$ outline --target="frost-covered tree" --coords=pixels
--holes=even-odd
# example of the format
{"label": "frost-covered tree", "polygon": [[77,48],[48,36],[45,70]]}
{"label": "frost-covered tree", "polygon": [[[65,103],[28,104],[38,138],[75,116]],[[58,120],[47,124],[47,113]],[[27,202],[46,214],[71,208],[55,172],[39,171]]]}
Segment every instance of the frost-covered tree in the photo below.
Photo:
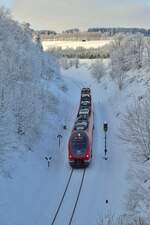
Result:
{"label": "frost-covered tree", "polygon": [[75,67],[78,68],[79,66],[79,58],[76,57],[75,60]]}
{"label": "frost-covered tree", "polygon": [[116,217],[111,215],[106,215],[104,218],[100,219],[99,223],[98,221],[98,225],[148,225],[148,224],[143,218],[135,216],[134,218],[130,218],[130,215],[122,215],[118,217]]}
{"label": "frost-covered tree", "polygon": [[77,47],[76,49],[72,48],[70,48],[62,49],[61,47],[53,48],[49,48],[48,51],[57,55],[69,58],[87,58],[91,59],[102,58],[109,58],[110,48],[111,50],[111,45],[106,45],[106,46],[95,48],[91,48]]}
{"label": "frost-covered tree", "polygon": [[148,36],[145,40],[145,47],[144,51],[145,49],[144,54],[144,62],[146,67],[149,68],[150,68],[150,39]]}
{"label": "frost-covered tree", "polygon": [[62,59],[61,57],[60,63],[63,69],[67,70],[68,68],[69,70],[69,59],[67,57],[63,57]]}
{"label": "frost-covered tree", "polygon": [[129,35],[125,36],[121,35],[117,35],[113,42],[112,49],[110,53],[111,65],[111,74],[112,78],[116,81],[119,87],[121,90],[127,78],[127,72],[133,69],[139,69],[142,67],[143,63],[144,43],[144,39],[143,35],[139,34],[135,34],[137,35]]}
{"label": "frost-covered tree", "polygon": [[75,66],[76,70],[79,66],[79,59],[77,58],[72,58],[70,59],[66,57],[61,57],[60,59],[60,63],[63,69],[67,70],[68,69],[74,66]]}
{"label": "frost-covered tree", "polygon": [[127,113],[126,114],[125,113],[122,121],[122,125],[120,129],[120,135],[121,139],[128,143],[131,143],[136,151],[136,155],[138,153],[147,159],[148,158],[150,157],[150,121],[149,117],[150,113],[150,92],[149,90],[146,97],[141,99],[142,100],[136,100],[133,108],[128,109]]}
{"label": "frost-covered tree", "polygon": [[97,59],[91,66],[91,73],[95,79],[96,79],[99,83],[102,77],[103,77],[106,72],[106,70],[104,64],[102,60]]}
{"label": "frost-covered tree", "polygon": [[[48,53],[43,52],[39,46],[33,42],[31,33],[26,26],[23,26],[11,19],[10,12],[2,8],[0,8],[0,80],[0,118],[1,130],[0,128],[1,143],[3,143],[2,138],[6,140],[8,139],[8,132],[19,137],[24,138],[28,141],[29,139],[33,142],[40,129],[40,123],[42,123],[42,119],[44,114],[49,111],[53,111],[53,103],[50,108],[47,103],[51,94],[51,99],[53,98],[53,94],[47,91],[42,84],[41,80],[47,80],[51,81],[59,79],[59,67],[55,57],[54,57]],[[43,93],[42,98],[41,97],[41,92]]]}

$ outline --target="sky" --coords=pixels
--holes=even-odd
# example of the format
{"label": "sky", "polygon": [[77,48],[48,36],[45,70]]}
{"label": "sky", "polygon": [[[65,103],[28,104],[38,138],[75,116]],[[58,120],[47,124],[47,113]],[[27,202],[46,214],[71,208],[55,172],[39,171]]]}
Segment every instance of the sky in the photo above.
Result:
{"label": "sky", "polygon": [[90,27],[140,27],[149,28],[150,14],[150,0],[123,0],[125,1],[117,0],[0,0],[0,4],[10,8],[12,12],[13,17],[21,22],[29,22],[34,29],[48,29],[57,31],[61,31],[72,28],[78,28],[82,30],[86,30]]}
{"label": "sky", "polygon": [[0,0],[0,5],[5,6],[7,8],[11,8],[13,1],[14,0]]}

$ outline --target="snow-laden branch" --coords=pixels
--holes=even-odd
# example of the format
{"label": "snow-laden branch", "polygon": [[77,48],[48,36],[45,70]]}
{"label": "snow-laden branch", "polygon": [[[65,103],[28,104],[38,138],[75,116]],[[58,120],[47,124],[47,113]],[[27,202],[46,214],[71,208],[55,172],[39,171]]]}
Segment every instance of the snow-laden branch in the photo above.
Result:
{"label": "snow-laden branch", "polygon": [[124,115],[122,121],[122,125],[120,129],[120,138],[126,142],[129,143],[131,143],[138,152],[140,152],[140,154],[147,158],[150,156],[150,121],[149,117],[150,113],[150,93],[148,90],[147,96],[143,99],[141,101],[137,100],[135,101],[134,106],[133,108],[128,109],[127,113],[125,114]]}

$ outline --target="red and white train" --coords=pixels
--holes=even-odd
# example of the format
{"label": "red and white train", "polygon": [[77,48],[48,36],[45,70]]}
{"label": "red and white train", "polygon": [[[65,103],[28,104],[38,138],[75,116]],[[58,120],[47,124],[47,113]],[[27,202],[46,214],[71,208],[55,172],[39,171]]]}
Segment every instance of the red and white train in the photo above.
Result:
{"label": "red and white train", "polygon": [[77,116],[71,135],[69,139],[68,146],[68,156],[69,164],[73,167],[84,167],[88,166],[91,160],[92,156],[92,146],[93,126],[94,128],[93,119],[93,111],[91,97],[91,92],[89,88],[82,88],[81,93],[80,104]]}

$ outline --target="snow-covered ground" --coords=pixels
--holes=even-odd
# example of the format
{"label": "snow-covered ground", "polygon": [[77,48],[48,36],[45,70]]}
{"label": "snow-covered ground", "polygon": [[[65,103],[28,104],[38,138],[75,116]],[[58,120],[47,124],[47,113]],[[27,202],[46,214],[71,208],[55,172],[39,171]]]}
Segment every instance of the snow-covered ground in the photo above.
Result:
{"label": "snow-covered ground", "polygon": [[102,47],[111,43],[111,40],[106,40],[90,41],[51,41],[47,40],[49,41],[43,41],[42,43],[44,50],[46,50],[50,48],[54,48],[61,47],[62,49],[71,48],[75,49],[79,47],[82,47],[87,49],[92,48],[97,48]]}
{"label": "snow-covered ground", "polygon": [[[91,165],[88,170],[85,180],[84,186],[79,203],[79,207],[77,209],[76,216],[83,208],[84,210],[82,212],[83,224],[96,224],[96,220],[102,216],[106,214],[111,212],[112,214],[119,215],[123,213],[125,209],[125,198],[128,188],[127,176],[128,164],[128,155],[123,146],[120,148],[121,145],[117,137],[117,129],[118,125],[116,117],[117,112],[118,112],[116,108],[119,103],[118,94],[115,90],[116,88],[114,84],[110,81],[105,81],[99,85],[95,80],[92,79],[90,72],[86,66],[85,68],[85,60],[84,62],[84,66],[77,70],[72,69],[65,71],[64,75],[68,80],[68,78],[72,79],[76,82],[82,83],[83,87],[90,86],[92,92],[94,108],[94,117],[95,127],[93,141],[93,161]],[[109,129],[108,136],[108,161],[103,160],[104,152],[104,141],[103,124],[104,120],[108,122]],[[79,220],[81,220],[81,215],[80,218],[76,220],[75,224],[79,224]],[[107,199],[109,202],[107,205],[105,202]],[[86,213],[90,210],[90,214]]]}
{"label": "snow-covered ground", "polygon": [[[77,70],[73,67],[68,70],[62,70],[62,76],[68,88],[68,92],[64,95],[64,106],[61,112],[63,120],[58,121],[58,117],[53,114],[49,115],[45,122],[49,124],[48,126],[43,124],[43,134],[41,138],[34,147],[33,151],[26,153],[20,153],[18,158],[18,153],[10,155],[5,164],[5,175],[0,177],[0,191],[1,195],[0,202],[0,225],[6,224],[15,225],[32,225],[51,224],[55,213],[63,193],[71,170],[68,164],[67,155],[67,143],[78,108],[81,88],[89,86],[92,91],[92,96],[94,108],[94,120],[95,126],[93,138],[93,157],[92,162],[86,172],[84,181],[81,193],[75,214],[72,223],[74,225],[82,224],[83,225],[96,225],[100,218],[110,213],[116,216],[126,212],[126,199],[129,186],[127,177],[129,166],[128,162],[130,156],[127,151],[118,138],[117,133],[120,123],[119,116],[124,110],[127,103],[129,103],[127,96],[130,95],[129,90],[120,93],[116,88],[115,84],[107,76],[99,85],[92,77],[89,70],[89,63],[84,61],[82,65]],[[80,171],[77,171],[71,183],[71,193],[69,193],[65,204],[56,221],[56,225],[66,225],[68,220],[68,215],[72,212],[73,201],[76,197],[76,189],[78,189],[78,183],[80,179]],[[108,121],[109,130],[108,133],[108,160],[104,161],[104,143],[103,122]],[[60,132],[63,136],[60,149],[59,149],[57,136]],[[51,156],[50,168],[48,168],[45,156]],[[67,126],[67,130],[62,130],[64,119]],[[57,127],[55,134],[52,130]],[[108,204],[105,203],[108,199]]]}

